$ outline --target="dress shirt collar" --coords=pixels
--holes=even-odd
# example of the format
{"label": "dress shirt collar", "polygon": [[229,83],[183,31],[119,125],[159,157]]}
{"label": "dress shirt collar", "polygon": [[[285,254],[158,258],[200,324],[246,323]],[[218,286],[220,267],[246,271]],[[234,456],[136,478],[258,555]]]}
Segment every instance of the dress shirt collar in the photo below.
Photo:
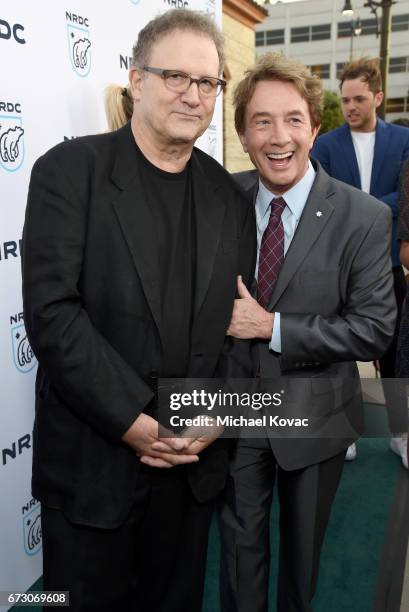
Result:
{"label": "dress shirt collar", "polygon": [[[286,192],[282,195],[291,214],[295,216],[298,222],[302,213],[315,178],[315,171],[309,159],[307,171],[300,181],[299,181]],[[256,204],[258,214],[262,219],[267,213],[272,199],[280,196],[277,196],[272,192],[267,189],[259,178],[259,186]]]}

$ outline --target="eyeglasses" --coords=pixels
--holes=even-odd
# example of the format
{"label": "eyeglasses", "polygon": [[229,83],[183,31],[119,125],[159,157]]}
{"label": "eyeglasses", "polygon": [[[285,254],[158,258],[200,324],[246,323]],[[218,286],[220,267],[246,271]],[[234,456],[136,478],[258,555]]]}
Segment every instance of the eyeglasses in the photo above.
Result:
{"label": "eyeglasses", "polygon": [[141,70],[151,73],[156,74],[162,77],[167,88],[172,91],[179,93],[185,93],[190,87],[192,83],[197,83],[199,91],[203,96],[212,97],[217,97],[226,86],[226,81],[214,77],[206,76],[198,78],[193,78],[188,74],[180,71],[163,69],[144,66]]}

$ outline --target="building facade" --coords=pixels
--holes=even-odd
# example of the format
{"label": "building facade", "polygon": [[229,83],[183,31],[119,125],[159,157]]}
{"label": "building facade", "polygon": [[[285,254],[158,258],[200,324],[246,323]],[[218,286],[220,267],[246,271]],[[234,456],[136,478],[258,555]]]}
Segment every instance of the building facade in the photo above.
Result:
{"label": "building facade", "polygon": [[[357,58],[363,56],[379,57],[380,39],[377,35],[377,30],[381,25],[381,10],[378,11],[379,25],[370,9],[364,6],[366,0],[352,0],[354,11],[352,18],[341,15],[346,0],[304,0],[299,2],[268,4],[262,4],[268,9],[269,15],[262,24],[256,25],[256,55],[269,51],[277,51],[301,60],[322,78],[325,89],[338,92],[338,75],[344,63],[352,57]],[[391,121],[399,117],[409,117],[409,0],[397,0],[392,6],[392,30],[390,36],[390,62],[387,89],[387,120]]]}
{"label": "building facade", "polygon": [[268,15],[267,11],[252,0],[223,0],[223,31],[225,39],[226,61],[224,76],[228,83],[224,99],[224,167],[231,172],[235,172],[249,169],[253,167],[249,160],[248,155],[244,153],[234,126],[234,112],[232,104],[233,93],[235,86],[242,78],[245,70],[255,62],[255,31],[256,25],[261,23]]}

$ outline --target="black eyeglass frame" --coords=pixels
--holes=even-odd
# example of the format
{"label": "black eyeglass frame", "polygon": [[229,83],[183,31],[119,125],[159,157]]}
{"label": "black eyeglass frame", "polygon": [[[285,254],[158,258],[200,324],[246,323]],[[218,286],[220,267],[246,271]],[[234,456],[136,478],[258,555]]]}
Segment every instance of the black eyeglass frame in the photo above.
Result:
{"label": "black eyeglass frame", "polygon": [[[179,93],[184,93],[188,91],[192,83],[196,83],[200,94],[207,97],[217,97],[225,89],[227,82],[221,79],[215,77],[205,76],[198,78],[194,78],[189,74],[179,70],[164,69],[147,66],[142,66],[143,71],[161,76],[165,82],[165,85],[172,91]],[[178,92],[178,90],[171,87],[166,79],[173,74],[177,74],[189,78],[189,85],[184,89]],[[200,86],[202,81],[209,80],[217,82],[216,89],[216,94],[203,92]]]}

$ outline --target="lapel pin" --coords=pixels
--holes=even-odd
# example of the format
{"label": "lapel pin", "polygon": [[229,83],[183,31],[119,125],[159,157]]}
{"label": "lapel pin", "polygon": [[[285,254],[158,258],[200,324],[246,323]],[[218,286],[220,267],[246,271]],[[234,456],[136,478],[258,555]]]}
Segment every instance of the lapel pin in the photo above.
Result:
{"label": "lapel pin", "polygon": [[319,217],[321,217],[323,213],[321,213],[323,212],[319,210],[316,212],[316,216]]}

